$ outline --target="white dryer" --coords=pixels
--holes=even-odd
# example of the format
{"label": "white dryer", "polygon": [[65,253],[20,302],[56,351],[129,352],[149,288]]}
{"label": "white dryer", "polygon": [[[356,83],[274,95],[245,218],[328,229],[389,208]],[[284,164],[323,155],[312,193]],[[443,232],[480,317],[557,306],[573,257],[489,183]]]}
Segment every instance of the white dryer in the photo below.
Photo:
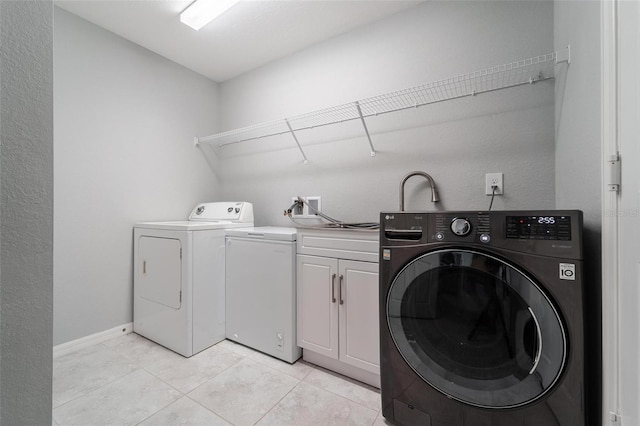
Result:
{"label": "white dryer", "polygon": [[218,202],[198,204],[190,215],[188,221],[146,222],[136,223],[134,227],[134,332],[187,357],[191,356],[225,339],[225,229],[253,225],[253,205],[246,202]]}

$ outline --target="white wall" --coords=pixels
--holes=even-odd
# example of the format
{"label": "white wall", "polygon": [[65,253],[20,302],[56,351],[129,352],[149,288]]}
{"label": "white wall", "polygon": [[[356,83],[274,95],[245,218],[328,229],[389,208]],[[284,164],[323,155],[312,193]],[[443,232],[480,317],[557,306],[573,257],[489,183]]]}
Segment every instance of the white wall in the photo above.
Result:
{"label": "white wall", "polygon": [[[554,85],[552,81],[425,107],[368,120],[378,155],[371,159],[363,130],[354,123],[298,133],[311,164],[304,166],[290,134],[220,149],[224,196],[248,200],[255,204],[257,224],[290,224],[282,214],[293,195],[321,195],[324,213],[348,221],[377,221],[380,210],[398,210],[398,184],[406,172],[421,169],[431,174],[438,184],[442,200],[437,209],[488,209],[490,198],[484,195],[484,174],[490,172],[504,172],[506,196],[496,198],[495,209],[553,208],[555,204],[554,121]],[[553,51],[553,4],[549,2],[434,1],[422,4],[391,17],[317,45],[224,83],[221,88],[222,128],[226,130],[295,115],[343,103]],[[432,209],[426,185],[416,177],[407,184],[406,209]]]}
{"label": "white wall", "polygon": [[571,44],[571,66],[563,69],[556,82],[556,203],[558,208],[584,210],[584,239],[585,275],[589,280],[585,282],[586,308],[585,324],[588,361],[587,371],[590,424],[599,424],[601,373],[601,291],[607,291],[606,287],[602,289],[601,270],[602,173],[601,168],[601,69],[600,61],[601,45],[600,17],[601,7],[599,2],[581,1],[556,1],[554,8],[554,39],[556,50]]}
{"label": "white wall", "polygon": [[599,29],[600,23],[600,4],[597,2],[555,1],[555,48],[560,49],[571,43],[571,66],[562,68],[556,83],[556,198],[559,208],[579,208],[585,212],[585,226],[591,231],[599,233],[601,218],[601,161],[600,82],[600,56],[601,34]]}
{"label": "white wall", "polygon": [[0,354],[0,425],[51,425],[52,333],[53,207],[53,94],[52,56],[53,46],[52,26],[53,22],[52,3],[48,1],[0,1],[0,159]]}
{"label": "white wall", "polygon": [[185,219],[196,203],[219,198],[218,177],[214,174],[215,164],[210,165],[201,151],[193,146],[193,136],[217,132],[218,86],[211,81],[60,9],[55,8],[54,54],[55,136],[54,345],[112,328],[132,321],[132,226],[136,221]]}

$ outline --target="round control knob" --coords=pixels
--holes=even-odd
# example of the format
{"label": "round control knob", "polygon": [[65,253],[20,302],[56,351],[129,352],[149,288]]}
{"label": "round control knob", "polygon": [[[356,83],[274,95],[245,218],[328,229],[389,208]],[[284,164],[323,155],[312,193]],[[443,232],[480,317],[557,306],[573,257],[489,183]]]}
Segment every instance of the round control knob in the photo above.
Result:
{"label": "round control knob", "polygon": [[455,235],[461,236],[465,236],[470,233],[471,229],[471,223],[467,219],[461,218],[455,218],[451,223],[450,227],[452,231]]}

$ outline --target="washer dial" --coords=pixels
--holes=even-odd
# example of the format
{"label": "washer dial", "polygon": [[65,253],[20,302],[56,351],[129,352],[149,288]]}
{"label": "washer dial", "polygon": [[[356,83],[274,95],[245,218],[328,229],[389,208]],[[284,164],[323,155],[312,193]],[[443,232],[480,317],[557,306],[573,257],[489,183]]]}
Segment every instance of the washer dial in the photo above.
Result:
{"label": "washer dial", "polygon": [[450,227],[454,234],[460,236],[464,236],[468,235],[471,231],[471,223],[467,219],[463,218],[456,218],[452,220]]}

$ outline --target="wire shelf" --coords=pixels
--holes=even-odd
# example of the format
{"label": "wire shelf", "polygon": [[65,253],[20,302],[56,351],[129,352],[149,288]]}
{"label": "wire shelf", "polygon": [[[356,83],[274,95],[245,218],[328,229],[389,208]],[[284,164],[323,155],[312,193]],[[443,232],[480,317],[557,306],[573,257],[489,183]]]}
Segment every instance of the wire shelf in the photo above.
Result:
{"label": "wire shelf", "polygon": [[371,156],[376,155],[365,122],[365,118],[450,100],[538,82],[555,77],[555,66],[562,62],[570,63],[570,45],[562,52],[554,52],[539,56],[488,68],[406,89],[380,95],[283,119],[250,126],[196,139],[196,143],[208,143],[223,146],[287,133],[291,133],[306,162],[307,160],[295,134],[296,131],[361,119],[371,147]]}

